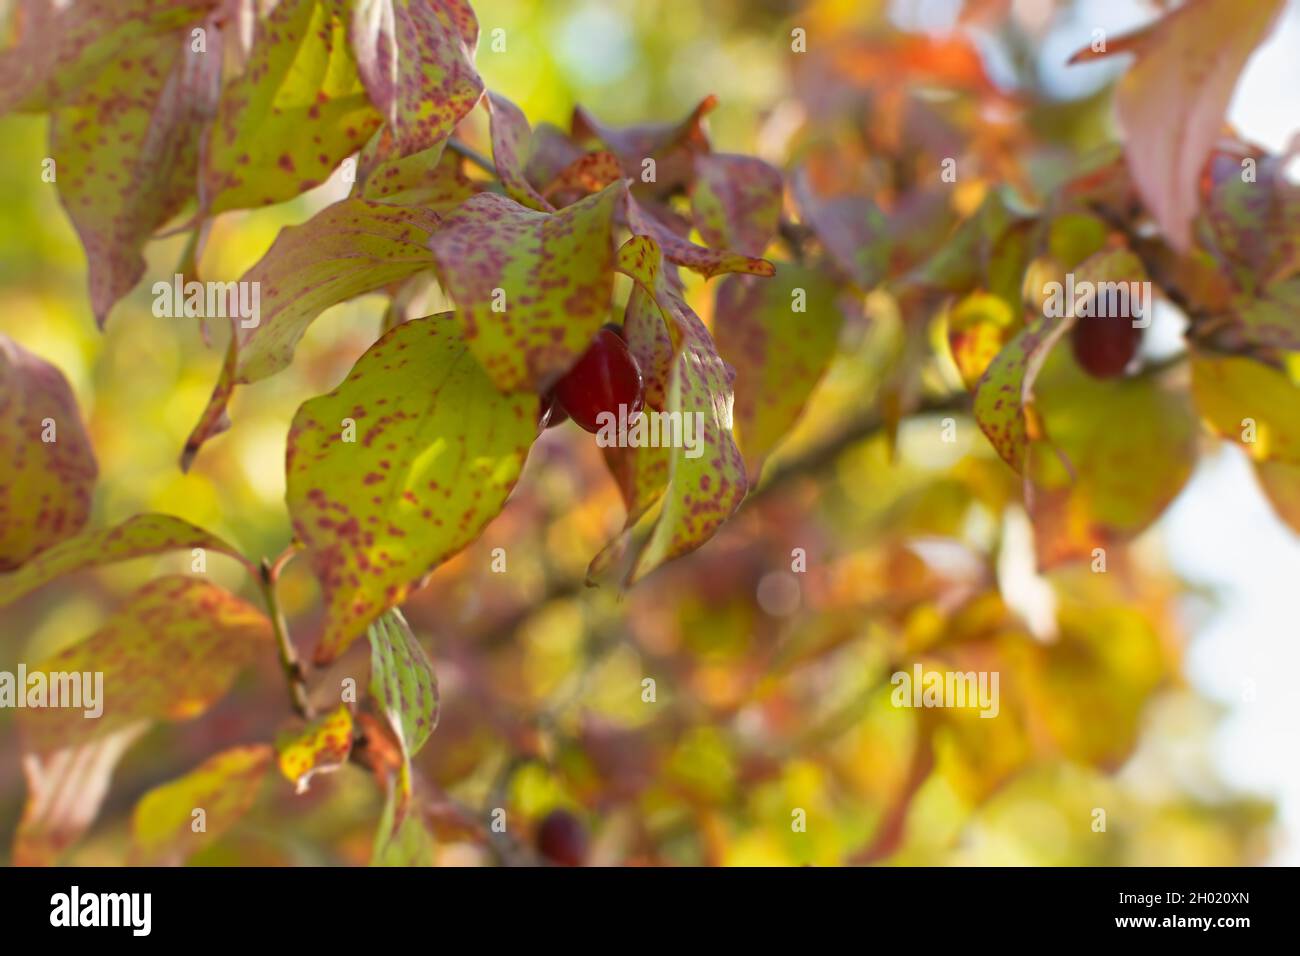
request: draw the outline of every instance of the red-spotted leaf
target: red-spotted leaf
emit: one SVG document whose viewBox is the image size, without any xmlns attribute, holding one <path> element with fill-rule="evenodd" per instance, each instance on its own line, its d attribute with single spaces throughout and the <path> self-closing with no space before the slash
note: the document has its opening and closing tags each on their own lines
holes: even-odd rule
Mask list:
<svg viewBox="0 0 1300 956">
<path fill-rule="evenodd" d="M 695 180 L 691 190 L 691 207 L 696 226 L 710 247 L 736 250 L 745 255 L 760 256 L 777 233 L 782 205 L 782 179 L 780 171 L 760 159 L 743 155 L 712 153 L 695 157 Z"/>
<path fill-rule="evenodd" d="M 649 212 L 628 194 L 626 201 L 626 223 L 633 235 L 651 238 L 669 262 L 684 266 L 709 278 L 724 273 L 744 273 L 762 276 L 772 276 L 776 270 L 768 260 L 721 249 L 706 248 L 695 244 L 677 234 L 658 217 Z"/>
<path fill-rule="evenodd" d="M 632 237 L 619 252 L 619 267 L 653 298 L 668 328 L 682 342 L 665 399 L 665 411 L 681 423 L 679 431 L 660 424 L 661 444 L 672 448 L 668 479 L 659 516 L 628 575 L 629 584 L 641 578 L 660 565 L 705 544 L 738 507 L 747 490 L 745 465 L 732 437 L 733 372 L 720 357 L 705 325 L 682 300 L 680 288 L 656 244 L 646 237 Z M 665 431 L 672 437 L 668 442 L 661 441 Z"/>
<path fill-rule="evenodd" d="M 622 171 L 617 159 L 613 154 L 605 151 L 594 151 L 577 157 L 547 180 L 542 192 L 543 197 L 560 206 L 566 206 L 585 195 L 599 191 L 622 178 Z"/>
<path fill-rule="evenodd" d="M 542 121 L 532 130 L 530 150 L 525 167 L 525 176 L 534 187 L 541 189 L 551 182 L 565 169 L 583 157 L 586 152 L 568 134 L 551 124 Z M 622 171 L 620 167 L 610 182 L 623 178 Z"/>
<path fill-rule="evenodd" d="M 0 572 L 14 569 L 42 550 L 81 530 L 88 518 L 97 472 L 97 464 L 71 389 L 59 369 L 20 347 L 4 335 L 0 335 Z"/>
<path fill-rule="evenodd" d="M 294 784 L 297 794 L 306 792 L 314 775 L 336 771 L 345 764 L 351 752 L 353 740 L 353 719 L 347 704 L 340 704 L 336 709 L 311 721 L 304 727 L 287 732 L 276 739 L 277 764 L 284 777 Z"/>
<path fill-rule="evenodd" d="M 26 753 L 20 761 L 27 786 L 27 797 L 14 839 L 12 860 L 16 866 L 47 866 L 57 863 L 62 854 L 77 841 L 93 822 L 105 797 L 113 771 L 124 753 L 149 727 L 148 721 L 140 721 L 86 742 L 74 743 L 45 754 Z"/>
<path fill-rule="evenodd" d="M 454 299 L 468 346 L 497 388 L 506 391 L 518 390 L 541 391 L 567 370 L 585 350 L 608 316 L 613 284 L 615 210 L 626 192 L 621 182 L 551 215 L 526 208 L 506 197 L 490 193 L 480 194 L 446 217 L 443 227 L 429 241 L 442 284 Z"/>
<path fill-rule="evenodd" d="M 718 288 L 713 328 L 719 354 L 736 370 L 734 420 L 736 439 L 744 455 L 751 483 L 756 482 L 766 457 L 795 424 L 807 400 L 825 372 L 834 353 L 842 318 L 836 302 L 836 286 L 821 273 L 790 263 L 781 263 L 774 279 L 745 276 L 729 276 Z"/>
<path fill-rule="evenodd" d="M 536 210 L 550 212 L 555 208 L 541 196 L 525 176 L 524 169 L 530 149 L 531 131 L 526 117 L 513 103 L 499 94 L 488 92 L 486 100 L 491 118 L 490 129 L 494 163 L 501 183 L 508 195 L 520 203 Z"/>
<path fill-rule="evenodd" d="M 373 102 L 392 129 L 398 153 L 404 156 L 437 145 L 446 139 L 477 102 L 484 88 L 473 62 L 479 27 L 466 0 L 345 0 L 351 19 L 349 34 L 361 78 Z"/>
<path fill-rule="evenodd" d="M 403 157 L 396 157 L 390 131 L 385 126 L 367 145 L 360 157 L 357 182 L 353 194 L 372 201 L 405 205 L 413 205 L 439 212 L 449 211 L 481 191 L 481 186 L 464 174 L 462 155 L 441 145 Z"/>
<path fill-rule="evenodd" d="M 77 97 L 109 64 L 122 57 L 135 56 L 160 35 L 174 36 L 179 53 L 180 30 L 195 23 L 213 8 L 213 0 L 79 0 L 75 3 L 59 4 L 27 0 L 18 7 L 16 45 L 0 54 L 0 113 L 12 110 L 44 110 Z"/>
<path fill-rule="evenodd" d="M 708 96 L 685 118 L 677 123 L 653 123 L 620 128 L 607 126 L 599 122 L 580 106 L 575 108 L 572 120 L 572 136 L 580 142 L 594 140 L 604 146 L 619 159 L 624 175 L 633 179 L 638 194 L 666 196 L 687 186 L 694 177 L 694 157 L 710 150 L 709 140 L 703 125 L 704 116 L 716 106 L 716 97 Z"/>
<path fill-rule="evenodd" d="M 1300 350 L 1300 279 L 1291 279 L 1261 288 L 1258 297 L 1242 296 L 1233 302 L 1233 314 L 1237 324 L 1233 329 L 1243 341 L 1252 345 L 1288 350 Z"/>
<path fill-rule="evenodd" d="M 231 424 L 227 409 L 236 383 L 239 349 L 239 334 L 236 321 L 231 320 L 226 353 L 213 392 L 199 419 L 187 439 L 180 457 L 179 466 L 182 471 L 188 471 L 202 445 L 209 439 L 227 430 Z"/>
<path fill-rule="evenodd" d="M 990 293 L 974 291 L 955 304 L 948 310 L 947 339 L 951 354 L 964 383 L 969 390 L 974 388 L 1016 329 L 1016 315 L 1005 299 Z"/>
<path fill-rule="evenodd" d="M 206 144 L 202 182 L 206 211 L 213 213 L 274 203 L 295 196 L 327 180 L 339 162 L 360 148 L 383 121 L 361 83 L 346 38 L 346 26 L 333 3 L 322 0 L 282 0 L 258 22 L 250 59 L 242 74 L 223 89 L 215 124 Z"/>
<path fill-rule="evenodd" d="M 388 331 L 356 364 L 344 382 L 333 392 L 306 402 L 295 416 L 289 436 L 287 462 L 287 502 L 297 536 L 304 545 L 324 591 L 327 618 L 317 653 L 318 661 L 332 660 L 384 611 L 400 603 L 426 573 L 476 538 L 485 524 L 500 511 L 519 474 L 536 432 L 538 401 L 534 395 L 500 393 L 468 353 L 452 316 L 446 314 L 405 322 Z"/>
<path fill-rule="evenodd" d="M 1199 176 L 1220 130 L 1239 75 L 1252 52 L 1270 33 L 1285 0 L 1259 0 L 1245 5 L 1235 0 L 1199 0 L 1184 4 L 1135 35 L 1111 40 L 1103 54 L 1087 49 L 1074 56 L 1072 63 L 1118 52 L 1136 53 L 1136 60 L 1117 86 L 1116 99 L 1118 117 L 1124 133 L 1125 153 L 1139 191 L 1171 245 L 1183 253 L 1191 248 L 1191 224 L 1197 209 Z"/>
<path fill-rule="evenodd" d="M 371 649 L 371 667 L 370 694 L 388 722 L 401 748 L 403 759 L 398 786 L 403 796 L 409 796 L 412 790 L 409 763 L 435 729 L 439 714 L 439 701 L 436 677 L 431 663 L 399 611 L 392 609 L 380 617 L 367 631 Z M 399 809 L 399 818 L 406 811 L 403 804 Z"/>
<path fill-rule="evenodd" d="M 234 557 L 256 574 L 256 567 L 231 545 L 214 535 L 176 517 L 162 514 L 140 514 L 112 528 L 90 530 L 47 549 L 13 573 L 0 578 L 0 608 L 60 576 L 81 569 L 179 550 L 210 550 Z"/>
<path fill-rule="evenodd" d="M 182 209 L 196 191 L 200 132 L 216 108 L 222 58 L 219 31 L 210 30 L 206 52 L 196 52 L 187 33 L 147 35 L 107 63 L 76 99 L 53 111 L 50 126 L 50 155 L 56 162 L 58 192 L 87 254 L 91 305 L 97 322 L 102 325 L 111 307 L 133 287 L 146 270 L 141 248 L 157 229 Z"/>
<path fill-rule="evenodd" d="M 245 333 L 239 350 L 238 382 L 249 383 L 278 372 L 291 362 L 294 348 L 309 324 L 326 308 L 407 278 L 432 265 L 427 243 L 440 222 L 436 213 L 413 207 L 397 206 L 355 198 L 334 203 L 303 224 L 283 229 L 265 256 L 246 273 L 242 281 L 259 283 L 261 321 Z"/>
<path fill-rule="evenodd" d="M 87 720 L 84 708 L 27 708 L 20 717 L 27 752 L 48 753 L 73 742 L 99 737 L 142 720 L 184 721 L 200 715 L 225 694 L 239 672 L 258 655 L 270 652 L 271 626 L 262 611 L 202 578 L 169 575 L 154 580 L 131 595 L 96 633 L 28 670 L 29 678 L 34 674 L 83 673 L 96 675 L 97 717 Z"/>
<path fill-rule="evenodd" d="M 233 747 L 214 755 L 185 775 L 148 791 L 136 804 L 132 817 L 132 861 L 134 865 L 160 866 L 181 864 L 228 832 L 253 806 L 271 761 L 272 751 L 265 743 Z M 194 826 L 200 818 L 203 827 Z"/>
<path fill-rule="evenodd" d="M 1205 218 L 1207 244 L 1238 287 L 1249 296 L 1259 294 L 1263 288 L 1290 277 L 1300 266 L 1300 187 L 1290 181 L 1285 172 L 1289 156 L 1245 155 L 1238 152 L 1224 151 L 1215 154 L 1207 168 L 1210 182 L 1206 197 Z"/>
</svg>

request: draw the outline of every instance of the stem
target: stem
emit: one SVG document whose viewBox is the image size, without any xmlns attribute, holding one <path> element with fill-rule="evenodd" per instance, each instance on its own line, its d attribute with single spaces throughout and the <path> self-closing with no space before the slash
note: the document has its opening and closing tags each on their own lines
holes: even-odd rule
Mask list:
<svg viewBox="0 0 1300 956">
<path fill-rule="evenodd" d="M 498 174 L 494 162 L 459 140 L 452 138 L 447 141 L 447 148 L 466 159 L 495 178 Z"/>
<path fill-rule="evenodd" d="M 287 624 L 278 600 L 276 589 L 279 571 L 292 553 L 291 551 L 278 558 L 274 564 L 263 557 L 260 567 L 259 583 L 276 638 L 281 666 L 285 676 L 294 710 L 306 720 L 315 716 L 308 695 L 304 670 L 298 659 L 296 650 L 289 635 Z"/>
</svg>

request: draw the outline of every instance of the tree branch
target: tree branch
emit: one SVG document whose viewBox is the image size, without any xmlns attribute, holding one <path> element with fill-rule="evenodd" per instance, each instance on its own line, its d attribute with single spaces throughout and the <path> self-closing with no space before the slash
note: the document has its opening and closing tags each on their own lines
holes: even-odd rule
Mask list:
<svg viewBox="0 0 1300 956">
<path fill-rule="evenodd" d="M 263 558 L 260 565 L 259 584 L 276 639 L 281 666 L 284 673 L 293 707 L 300 716 L 309 720 L 315 715 L 309 698 L 304 671 L 288 631 L 287 623 L 279 605 L 276 589 L 279 573 L 293 552 L 289 551 L 280 556 L 273 565 L 268 559 Z"/>
</svg>

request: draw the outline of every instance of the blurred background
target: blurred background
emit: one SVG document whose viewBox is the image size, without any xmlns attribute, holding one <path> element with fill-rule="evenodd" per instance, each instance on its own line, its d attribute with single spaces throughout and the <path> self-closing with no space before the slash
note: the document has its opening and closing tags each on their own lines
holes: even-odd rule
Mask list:
<svg viewBox="0 0 1300 956">
<path fill-rule="evenodd" d="M 1204 435 L 1201 464 L 1164 519 L 1112 559 L 1106 575 L 1070 566 L 1039 577 L 1015 478 L 965 417 L 954 444 L 939 443 L 936 417 L 907 419 L 893 451 L 882 433 L 837 440 L 851 413 L 878 404 L 900 339 L 897 310 L 870 300 L 863 320 L 845 323 L 839 354 L 798 427 L 768 465 L 767 483 L 713 542 L 625 594 L 581 586 L 588 561 L 623 524 L 622 502 L 590 437 L 569 425 L 546 432 L 508 506 L 480 541 L 439 570 L 405 610 L 435 661 L 442 692 L 442 723 L 417 760 L 443 864 L 484 864 L 511 854 L 477 834 L 473 821 L 505 806 L 520 838 L 553 807 L 569 808 L 591 830 L 593 862 L 713 864 L 1300 864 L 1300 762 L 1291 676 L 1300 670 L 1296 630 L 1300 540 L 1274 518 L 1242 456 Z M 677 120 L 710 92 L 720 99 L 708 122 L 715 150 L 757 154 L 781 167 L 850 129 L 888 123 L 889 96 L 915 82 L 898 64 L 955 85 L 993 84 L 958 126 L 963 138 L 1000 140 L 1008 166 L 1018 159 L 1020 118 L 987 105 L 990 94 L 1024 95 L 1067 130 L 1053 133 L 1081 148 L 1113 137 L 1105 88 L 1124 63 L 1063 66 L 1099 26 L 1114 35 L 1157 16 L 1159 5 L 1132 0 L 987 2 L 574 0 L 477 0 L 482 78 L 539 122 L 567 128 L 575 103 L 611 124 Z M 152 243 L 147 278 L 97 332 L 86 299 L 83 254 L 52 187 L 41 182 L 45 118 L 5 116 L 0 133 L 0 331 L 64 370 L 89 425 L 101 472 L 91 525 L 110 525 L 143 510 L 170 512 L 219 533 L 253 555 L 278 555 L 291 535 L 283 503 L 285 430 L 299 403 L 334 387 L 378 333 L 385 300 L 370 296 L 331 310 L 311 327 L 290 370 L 236 393 L 231 430 L 210 443 L 185 475 L 176 460 L 218 374 L 222 343 L 206 346 L 192 322 L 154 318 L 148 286 L 176 271 L 185 237 Z M 155 728 L 122 761 L 98 824 L 71 857 L 77 863 L 121 862 L 134 800 L 227 744 L 269 739 L 290 714 L 275 661 L 270 659 L 201 720 Z M 365 863 L 382 799 L 364 772 L 348 766 L 297 798 L 282 780 L 269 781 L 253 814 L 194 863 Z M 76 575 L 0 612 L 0 670 L 37 660 L 90 634 L 119 599 L 156 572 L 187 570 L 180 555 Z M 1280 150 L 1300 128 L 1300 9 L 1293 3 L 1276 33 L 1250 63 L 1229 114 L 1244 138 Z M 1003 704 L 999 719 L 892 708 L 887 676 L 918 661 L 961 669 L 999 669 Z M 235 279 L 262 255 L 278 231 L 347 192 L 334 181 L 288 204 L 218 218 L 201 265 L 205 279 Z M 0 711 L 0 856 L 3 860 L 25 793 L 11 711 Z M 316 588 L 305 562 L 292 563 L 281 586 L 295 637 L 308 644 L 319 627 Z M 897 59 L 909 36 L 961 39 L 977 55 L 973 68 L 954 47 L 929 59 Z M 209 573 L 241 594 L 254 593 L 235 562 L 214 557 Z M 322 687 L 367 666 L 361 647 L 318 676 Z M 709 321 L 712 287 L 690 281 L 690 304 Z M 1149 347 L 1176 349 L 1178 317 L 1165 305 L 1164 334 Z M 483 145 L 486 119 L 477 110 L 463 135 Z M 508 573 L 490 572 L 495 547 L 508 548 Z M 793 28 L 807 30 L 808 53 L 791 55 Z M 975 192 L 999 180 L 999 166 L 987 163 Z M 807 833 L 791 831 L 793 809 L 807 811 Z M 792 571 L 793 549 L 807 553 L 807 571 Z M 643 702 L 643 679 L 655 679 L 656 702 Z M 505 29 L 504 52 L 487 43 L 494 29 Z"/>
</svg>

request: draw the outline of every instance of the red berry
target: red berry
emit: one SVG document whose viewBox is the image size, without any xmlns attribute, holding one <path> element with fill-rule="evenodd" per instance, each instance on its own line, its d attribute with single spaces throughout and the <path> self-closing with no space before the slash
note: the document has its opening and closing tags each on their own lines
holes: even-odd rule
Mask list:
<svg viewBox="0 0 1300 956">
<path fill-rule="evenodd" d="M 535 836 L 537 850 L 545 859 L 554 864 L 565 866 L 581 866 L 585 859 L 587 851 L 587 835 L 583 824 L 571 813 L 562 809 L 555 809 L 546 816 L 538 827 Z"/>
<path fill-rule="evenodd" d="M 577 424 L 589 432 L 597 432 L 601 426 L 598 417 L 603 411 L 617 415 L 620 404 L 626 407 L 629 420 L 642 410 L 644 395 L 644 382 L 638 365 L 621 336 L 603 327 L 588 348 L 564 377 L 555 384 L 554 393 L 559 404 Z"/>
<path fill-rule="evenodd" d="M 1137 352 L 1143 336 L 1143 329 L 1132 326 L 1132 319 L 1125 317 L 1082 317 L 1077 319 L 1071 333 L 1071 343 L 1074 356 L 1080 366 L 1092 376 L 1101 379 L 1115 378 L 1123 374 Z"/>
</svg>

